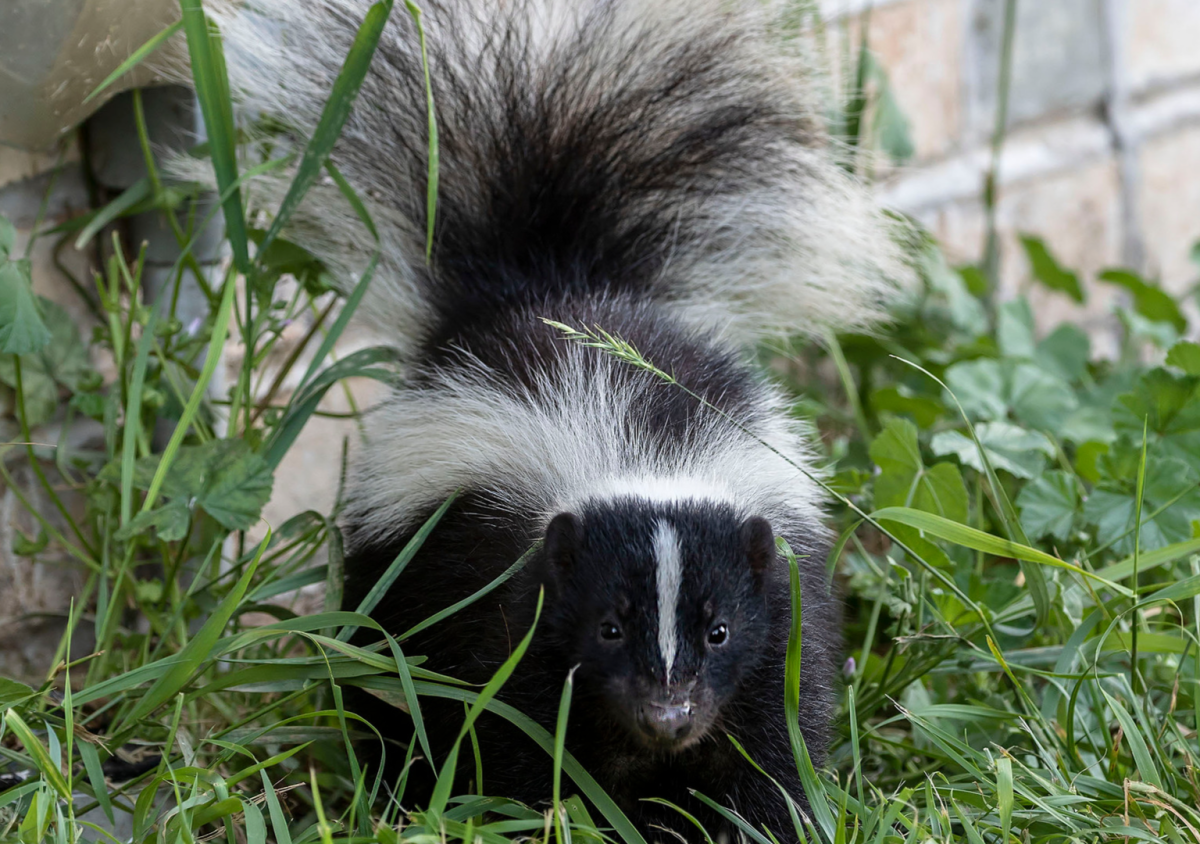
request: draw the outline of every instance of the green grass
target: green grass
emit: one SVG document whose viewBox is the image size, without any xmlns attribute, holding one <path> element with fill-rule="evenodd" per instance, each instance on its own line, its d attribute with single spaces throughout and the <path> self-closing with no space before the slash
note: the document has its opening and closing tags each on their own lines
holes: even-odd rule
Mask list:
<svg viewBox="0 0 1200 844">
<path fill-rule="evenodd" d="M 371 221 L 328 157 L 391 4 L 373 6 L 320 124 L 298 161 L 271 160 L 239 173 L 220 43 L 197 2 L 187 2 L 184 20 L 236 261 L 212 290 L 187 250 L 201 225 L 181 188 L 162 184 L 146 143 L 150 176 L 107 207 L 56 229 L 83 245 L 116 217 L 154 207 L 165 209 L 182 248 L 172 293 L 153 304 L 142 299 L 141 260 L 120 247 L 87 291 L 100 325 L 92 341 L 110 354 L 118 377 L 106 385 L 88 368 L 84 342 L 54 306 L 31 295 L 28 263 L 11 253 L 12 230 L 0 219 L 0 380 L 13 389 L 24 442 L 54 411 L 92 420 L 105 431 L 102 453 L 21 445 L 54 512 L 34 512 L 38 536 L 18 536 L 14 550 L 38 566 L 67 554 L 86 572 L 55 664 L 32 686 L 0 677 L 0 773 L 32 772 L 0 790 L 0 840 L 110 841 L 115 822 L 136 842 L 222 840 L 232 842 L 515 840 L 640 842 L 640 835 L 567 751 L 564 716 L 552 732 L 502 703 L 502 686 L 522 648 L 484 689 L 467 688 L 424 668 L 422 655 L 405 652 L 406 636 L 470 606 L 459 603 L 368 649 L 348 643 L 354 628 L 380 629 L 367 613 L 426 533 L 398 557 L 380 589 L 358 607 L 341 607 L 342 558 L 336 513 L 301 512 L 252 543 L 281 461 L 330 388 L 350 377 L 392 378 L 392 351 L 368 348 L 335 361 L 331 354 L 373 276 L 375 260 L 344 297 L 330 291 L 324 267 L 286 237 L 283 220 L 324 168 Z M 813 770 L 797 731 L 790 738 L 814 810 L 777 839 L 847 844 L 1103 841 L 1200 842 L 1200 346 L 1185 342 L 1186 308 L 1152 281 L 1122 270 L 1101 276 L 1131 294 L 1117 360 L 1092 361 L 1087 335 L 1067 324 L 1039 337 L 1026 299 L 992 303 L 979 267 L 949 268 L 931 241 L 910 244 L 925 287 L 883 335 L 833 337 L 825 347 L 764 349 L 764 361 L 796 397 L 796 413 L 818 424 L 838 540 L 829 562 L 846 605 L 846 667 L 833 751 L 827 770 Z M 384 750 L 422 765 L 421 707 L 464 706 L 458 753 L 475 756 L 475 718 L 486 708 L 517 725 L 544 749 L 555 775 L 554 812 L 530 809 L 493 794 L 455 793 L 445 767 L 431 806 L 404 802 L 405 784 L 361 767 L 350 742 L 379 740 L 376 731 L 343 707 L 343 688 L 368 686 L 414 721 L 416 741 Z M 263 231 L 241 206 L 241 189 L 256 173 L 293 164 L 298 174 L 282 210 Z M 854 142 L 906 146 L 893 106 L 854 96 L 834 124 L 857 127 Z M 308 316 L 314 324 L 286 362 L 313 357 L 287 400 L 263 375 L 289 321 Z M 1035 237 L 1023 239 L 1035 283 L 1079 301 L 1086 289 Z M 119 787 L 103 781 L 101 761 L 133 746 L 162 754 L 157 766 Z M 672 380 L 634 348 L 592 326 L 557 326 L 570 337 Z M 238 335 L 250 351 L 227 397 L 207 391 L 223 342 Z M 195 279 L 212 306 L 204 324 L 188 332 L 175 316 L 179 287 Z M 311 584 L 326 584 L 324 610 L 301 618 L 275 601 Z M 69 644 L 84 625 L 95 626 L 96 645 L 81 657 Z M 795 672 L 802 643 L 793 635 L 788 670 Z M 159 451 L 152 433 L 165 427 L 172 435 Z M 746 827 L 747 838 L 766 844 L 767 831 Z M 25 501 L 6 463 L 3 480 Z M 477 761 L 476 782 L 488 783 L 487 765 Z"/>
</svg>

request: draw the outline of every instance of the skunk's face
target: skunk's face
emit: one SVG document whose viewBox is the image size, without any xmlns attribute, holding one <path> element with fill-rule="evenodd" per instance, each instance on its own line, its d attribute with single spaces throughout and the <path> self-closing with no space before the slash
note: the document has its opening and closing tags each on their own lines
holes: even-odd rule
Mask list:
<svg viewBox="0 0 1200 844">
<path fill-rule="evenodd" d="M 771 526 L 762 518 L 739 519 L 731 507 L 709 503 L 655 504 L 630 499 L 590 506 L 580 514 L 562 513 L 548 527 L 543 552 L 544 578 L 550 586 L 545 623 L 557 648 L 577 669 L 575 698 L 580 705 L 599 705 L 634 737 L 657 750 L 679 750 L 718 730 L 722 708 L 767 653 L 770 620 L 764 585 L 777 556 Z"/>
</svg>

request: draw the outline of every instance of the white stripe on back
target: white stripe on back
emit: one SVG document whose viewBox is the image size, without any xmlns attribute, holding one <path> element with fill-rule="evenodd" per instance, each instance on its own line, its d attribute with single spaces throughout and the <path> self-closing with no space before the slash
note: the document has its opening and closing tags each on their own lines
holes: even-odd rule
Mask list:
<svg viewBox="0 0 1200 844">
<path fill-rule="evenodd" d="M 682 563 L 680 543 L 674 528 L 663 519 L 656 523 L 653 538 L 653 546 L 656 564 L 658 609 L 657 635 L 660 654 L 666 671 L 666 680 L 670 684 L 671 674 L 677 651 L 677 610 L 682 581 Z"/>
</svg>

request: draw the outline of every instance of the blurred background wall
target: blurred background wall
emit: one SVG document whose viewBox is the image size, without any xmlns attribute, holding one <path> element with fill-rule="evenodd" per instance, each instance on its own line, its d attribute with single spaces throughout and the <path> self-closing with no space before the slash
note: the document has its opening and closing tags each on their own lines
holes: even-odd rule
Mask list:
<svg viewBox="0 0 1200 844">
<path fill-rule="evenodd" d="M 1030 276 L 1017 234 L 1039 234 L 1065 266 L 1078 270 L 1090 293 L 1087 307 L 1070 307 L 1065 298 L 1035 290 L 1044 305 L 1034 309 L 1044 324 L 1073 316 L 1103 339 L 1117 289 L 1094 281 L 1095 272 L 1116 265 L 1134 268 L 1179 295 L 1195 283 L 1200 270 L 1190 253 L 1200 234 L 1200 2 L 1196 0 L 1017 0 L 1008 123 L 999 173 L 997 223 L 1002 242 L 1001 291 L 1013 291 Z M 888 72 L 892 93 L 908 121 L 914 154 L 905 164 L 880 173 L 883 201 L 916 217 L 937 236 L 952 262 L 978 261 L 984 250 L 985 217 L 982 193 L 996 118 L 1005 0 L 825 0 L 823 10 L 833 22 L 829 40 L 835 54 L 846 37 L 856 48 L 865 23 L 868 43 Z"/>
</svg>

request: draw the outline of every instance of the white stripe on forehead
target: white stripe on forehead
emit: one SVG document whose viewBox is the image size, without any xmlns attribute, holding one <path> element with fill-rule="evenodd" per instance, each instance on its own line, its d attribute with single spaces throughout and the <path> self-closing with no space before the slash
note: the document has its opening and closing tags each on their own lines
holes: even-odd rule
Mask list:
<svg viewBox="0 0 1200 844">
<path fill-rule="evenodd" d="M 673 527 L 665 520 L 656 521 L 653 537 L 653 547 L 656 566 L 658 613 L 657 635 L 660 654 L 665 667 L 666 681 L 670 683 L 671 673 L 676 656 L 678 643 L 677 624 L 677 609 L 682 583 L 682 556 L 679 539 Z"/>
</svg>

